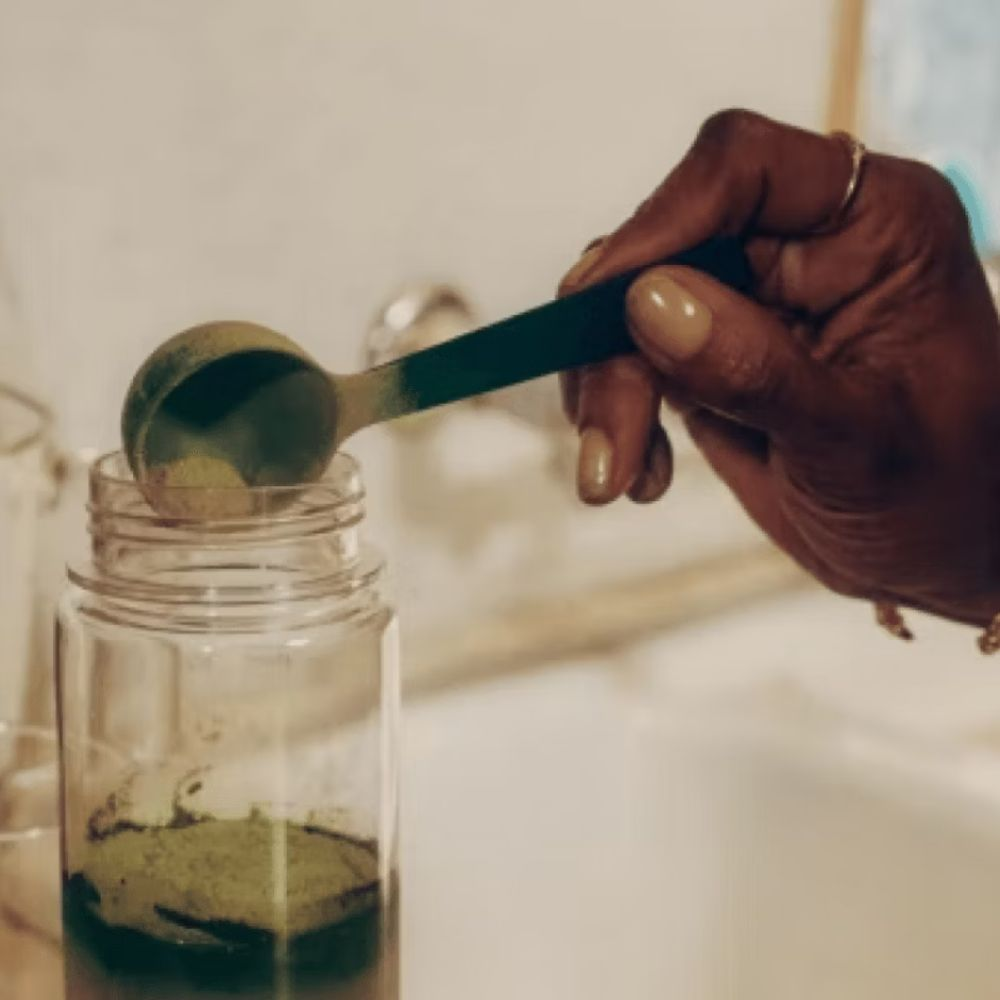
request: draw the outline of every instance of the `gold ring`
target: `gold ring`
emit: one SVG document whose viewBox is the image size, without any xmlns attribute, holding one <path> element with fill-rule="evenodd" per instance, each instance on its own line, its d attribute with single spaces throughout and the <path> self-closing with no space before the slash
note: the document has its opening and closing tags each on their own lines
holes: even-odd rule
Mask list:
<svg viewBox="0 0 1000 1000">
<path fill-rule="evenodd" d="M 831 138 L 835 139 L 846 145 L 851 159 L 851 174 L 841 201 L 825 229 L 835 229 L 843 220 L 855 197 L 859 187 L 863 172 L 868 148 L 858 139 L 850 133 L 843 131 L 832 132 Z"/>
</svg>

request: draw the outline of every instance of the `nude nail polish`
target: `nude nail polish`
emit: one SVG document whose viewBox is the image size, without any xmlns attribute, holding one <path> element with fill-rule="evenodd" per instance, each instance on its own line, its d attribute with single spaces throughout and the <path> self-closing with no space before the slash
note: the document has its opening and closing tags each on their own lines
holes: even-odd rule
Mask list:
<svg viewBox="0 0 1000 1000">
<path fill-rule="evenodd" d="M 578 470 L 578 491 L 581 499 L 589 503 L 604 503 L 611 499 L 611 482 L 613 463 L 613 450 L 610 440 L 600 428 L 590 427 L 585 430 L 581 436 Z"/>
<path fill-rule="evenodd" d="M 667 273 L 661 270 L 652 270 L 641 276 L 630 289 L 627 296 L 628 317 L 633 329 L 652 353 L 661 352 L 667 359 L 677 362 L 688 360 L 700 351 L 707 341 L 712 328 L 712 315 L 708 308 Z"/>
</svg>

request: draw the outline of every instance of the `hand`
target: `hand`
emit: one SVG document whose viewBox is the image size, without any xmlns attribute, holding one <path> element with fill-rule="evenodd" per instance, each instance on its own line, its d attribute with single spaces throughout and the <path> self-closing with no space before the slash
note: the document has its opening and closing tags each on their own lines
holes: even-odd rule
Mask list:
<svg viewBox="0 0 1000 1000">
<path fill-rule="evenodd" d="M 840 212 L 852 170 L 850 146 L 840 138 L 818 136 L 744 112 L 725 112 L 708 120 L 686 157 L 626 223 L 586 253 L 560 286 L 563 294 L 657 262 L 717 234 L 742 236 L 756 281 L 753 299 L 742 297 L 698 271 L 655 265 L 638 278 L 627 296 L 628 320 L 640 354 L 562 376 L 566 411 L 582 433 L 579 486 L 584 501 L 604 504 L 626 493 L 640 503 L 660 498 L 670 482 L 670 449 L 658 418 L 662 399 L 680 412 L 697 447 L 769 537 L 825 585 L 846 595 L 902 604 L 982 625 L 1000 610 L 1000 322 L 958 198 L 946 180 L 924 164 L 869 153 L 853 200 Z"/>
</svg>

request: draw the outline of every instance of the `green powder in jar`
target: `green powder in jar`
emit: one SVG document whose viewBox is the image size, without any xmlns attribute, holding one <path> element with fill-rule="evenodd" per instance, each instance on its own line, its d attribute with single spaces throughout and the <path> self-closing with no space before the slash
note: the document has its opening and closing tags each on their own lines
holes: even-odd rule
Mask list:
<svg viewBox="0 0 1000 1000">
<path fill-rule="evenodd" d="M 254 815 L 240 820 L 205 819 L 159 827 L 123 826 L 86 842 L 82 864 L 65 879 L 64 894 L 69 1000 L 189 1000 L 194 997 L 305 998 L 381 1000 L 389 980 L 395 982 L 394 917 L 387 908 L 374 845 L 338 833 Z"/>
</svg>

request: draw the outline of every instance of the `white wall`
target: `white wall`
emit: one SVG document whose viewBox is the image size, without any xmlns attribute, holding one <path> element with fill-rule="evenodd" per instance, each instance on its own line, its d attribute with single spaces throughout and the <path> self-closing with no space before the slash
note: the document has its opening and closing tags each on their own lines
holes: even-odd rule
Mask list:
<svg viewBox="0 0 1000 1000">
<path fill-rule="evenodd" d="M 833 0 L 619 0 L 615 4 L 564 0 L 394 0 L 4 0 L 0 5 L 0 263 L 0 297 L 14 298 L 7 323 L 0 307 L 0 382 L 7 367 L 22 375 L 30 347 L 37 383 L 56 407 L 68 446 L 113 447 L 121 396 L 134 369 L 161 339 L 186 326 L 218 317 L 249 317 L 287 331 L 336 369 L 352 370 L 372 311 L 400 282 L 430 276 L 454 282 L 475 299 L 485 319 L 542 301 L 587 241 L 629 213 L 687 146 L 703 117 L 722 106 L 745 105 L 808 125 L 820 125 L 827 81 Z M 409 626 L 479 614 L 498 605 L 535 600 L 654 572 L 746 542 L 752 532 L 720 487 L 688 469 L 665 509 L 585 511 L 571 497 L 572 439 L 549 440 L 502 416 L 457 410 L 438 417 L 433 436 L 418 443 L 371 431 L 350 445 L 364 460 L 375 534 L 392 555 L 400 603 Z M 66 536 L 53 536 L 50 577 L 59 579 L 63 549 L 82 540 L 82 499 L 70 493 L 63 503 Z"/>
<path fill-rule="evenodd" d="M 357 365 L 359 341 L 374 305 L 400 280 L 431 274 L 459 282 L 493 315 L 541 300 L 584 243 L 630 209 L 683 149 L 703 115 L 723 105 L 745 104 L 806 124 L 818 124 L 826 82 L 832 0 L 619 0 L 609 3 L 556 0 L 434 0 L 382 3 L 368 0 L 6 0 L 0 7 L 0 250 L 7 287 L 18 299 L 4 338 L 29 339 L 39 381 L 60 412 L 65 438 L 74 444 L 114 444 L 118 401 L 133 369 L 157 341 L 185 325 L 224 315 L 251 317 L 287 330 L 342 370 Z"/>
</svg>

